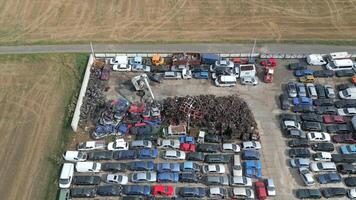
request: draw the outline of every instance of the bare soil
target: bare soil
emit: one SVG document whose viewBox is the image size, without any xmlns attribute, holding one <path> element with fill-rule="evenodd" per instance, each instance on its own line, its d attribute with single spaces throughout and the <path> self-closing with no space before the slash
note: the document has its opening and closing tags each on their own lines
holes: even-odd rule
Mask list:
<svg viewBox="0 0 356 200">
<path fill-rule="evenodd" d="M 221 41 L 239 41 L 255 39 L 273 41 L 324 40 L 356 40 L 356 0 L 319 0 L 315 1 L 307 0 L 195 0 L 96 0 L 87 1 L 65 0 L 26 0 L 18 1 L 0 0 L 0 43 L 7 44 L 85 42 L 89 41 L 104 42 L 154 42 L 167 41 L 176 42 Z"/>
</svg>

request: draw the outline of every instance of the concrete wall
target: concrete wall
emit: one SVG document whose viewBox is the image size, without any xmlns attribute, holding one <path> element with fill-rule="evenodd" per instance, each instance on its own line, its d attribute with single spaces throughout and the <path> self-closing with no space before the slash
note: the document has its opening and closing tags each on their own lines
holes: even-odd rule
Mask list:
<svg viewBox="0 0 356 200">
<path fill-rule="evenodd" d="M 71 126 L 73 130 L 73 131 L 77 132 L 79 120 L 80 118 L 80 110 L 83 103 L 83 99 L 86 93 L 87 88 L 90 76 L 90 70 L 92 65 L 94 61 L 94 58 L 92 54 L 90 54 L 87 65 L 80 91 L 77 102 L 74 114 L 72 119 Z"/>
</svg>

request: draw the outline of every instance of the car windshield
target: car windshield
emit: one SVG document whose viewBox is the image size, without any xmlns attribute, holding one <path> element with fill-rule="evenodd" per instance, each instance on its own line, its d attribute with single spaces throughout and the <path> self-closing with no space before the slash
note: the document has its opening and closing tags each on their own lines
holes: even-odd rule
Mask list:
<svg viewBox="0 0 356 200">
<path fill-rule="evenodd" d="M 346 91 L 348 90 L 345 90 L 341 91 L 342 93 L 345 97 L 349 96 L 348 92 Z"/>
<path fill-rule="evenodd" d="M 69 183 L 69 179 L 61 179 L 59 180 L 60 184 L 68 184 Z"/>
<path fill-rule="evenodd" d="M 83 152 L 79 152 L 78 154 L 78 158 L 82 158 L 85 157 L 85 153 Z"/>
</svg>

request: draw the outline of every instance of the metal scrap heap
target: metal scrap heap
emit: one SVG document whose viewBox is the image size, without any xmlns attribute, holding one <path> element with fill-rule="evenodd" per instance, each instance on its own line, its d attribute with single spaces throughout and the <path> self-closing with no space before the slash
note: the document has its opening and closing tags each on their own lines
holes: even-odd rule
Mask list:
<svg viewBox="0 0 356 200">
<path fill-rule="evenodd" d="M 244 140 L 259 139 L 259 134 L 256 122 L 253 115 L 246 102 L 236 95 L 217 97 L 213 95 L 201 95 L 199 96 L 192 96 L 168 98 L 163 101 L 163 109 L 162 114 L 166 122 L 170 124 L 177 124 L 189 121 L 191 127 L 203 127 L 213 133 L 225 136 L 230 139 L 239 139 Z"/>
</svg>

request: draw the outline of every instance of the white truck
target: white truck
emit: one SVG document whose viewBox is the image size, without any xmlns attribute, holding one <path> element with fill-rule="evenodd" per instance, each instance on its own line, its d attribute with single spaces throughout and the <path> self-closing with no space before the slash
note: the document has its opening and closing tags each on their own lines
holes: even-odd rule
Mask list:
<svg viewBox="0 0 356 200">
<path fill-rule="evenodd" d="M 254 64 L 243 64 L 239 66 L 240 70 L 240 74 L 241 84 L 244 85 L 254 85 L 254 86 L 258 84 L 258 82 L 256 76 L 256 68 Z"/>
<path fill-rule="evenodd" d="M 92 141 L 80 142 L 77 147 L 77 150 L 82 151 L 95 150 L 100 149 L 104 149 L 106 148 L 106 144 L 104 140 L 100 140 L 96 141 Z"/>
</svg>

